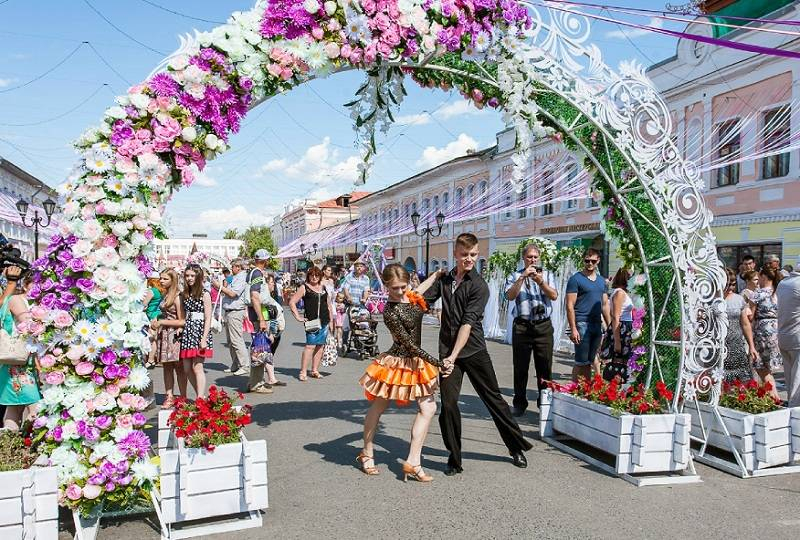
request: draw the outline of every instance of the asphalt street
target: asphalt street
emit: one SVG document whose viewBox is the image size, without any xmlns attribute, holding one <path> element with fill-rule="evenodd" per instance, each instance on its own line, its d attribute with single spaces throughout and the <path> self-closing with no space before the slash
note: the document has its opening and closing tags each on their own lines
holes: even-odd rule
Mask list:
<svg viewBox="0 0 800 540">
<path fill-rule="evenodd" d="M 265 513 L 263 527 L 210 537 L 244 539 L 341 538 L 609 538 L 768 538 L 772 540 L 797 538 L 800 521 L 800 475 L 743 479 L 697 464 L 703 484 L 638 488 L 592 467 L 538 440 L 538 420 L 534 390 L 528 391 L 532 407 L 521 420 L 523 430 L 534 446 L 527 454 L 529 468 L 515 469 L 487 412 L 466 379 L 462 396 L 464 473 L 452 478 L 444 476 L 447 454 L 435 419 L 425 446 L 423 464 L 434 477 L 432 484 L 402 483 L 401 462 L 406 456 L 414 407 L 388 409 L 376 439 L 376 459 L 381 475 L 368 477 L 359 471 L 355 458 L 361 447 L 362 424 L 368 405 L 357 382 L 367 363 L 343 357 L 337 366 L 323 370 L 324 379 L 301 382 L 297 379 L 303 335 L 300 325 L 291 320 L 275 359 L 279 377 L 289 384 L 270 395 L 247 395 L 246 402 L 253 406 L 253 424 L 245 429 L 249 439 L 267 439 L 270 508 Z M 151 522 L 140 520 L 104 521 L 99 539 L 140 540 L 159 537 Z M 222 373 L 231 360 L 224 343 L 218 343 L 214 359 L 206 364 L 209 380 L 224 388 L 242 389 L 247 379 Z M 489 348 L 503 392 L 510 403 L 512 378 L 510 346 L 490 341 Z M 425 327 L 423 347 L 436 352 L 436 327 Z M 390 345 L 389 333 L 381 325 L 381 351 Z M 560 358 L 555 369 L 565 378 L 570 365 Z M 158 371 L 154 371 L 156 392 L 160 403 L 162 383 Z M 61 538 L 71 538 L 65 529 Z"/>
</svg>

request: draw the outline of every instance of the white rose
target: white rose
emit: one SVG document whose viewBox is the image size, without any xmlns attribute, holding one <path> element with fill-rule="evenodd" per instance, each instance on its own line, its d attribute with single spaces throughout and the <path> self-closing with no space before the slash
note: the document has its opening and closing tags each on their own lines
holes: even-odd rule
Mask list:
<svg viewBox="0 0 800 540">
<path fill-rule="evenodd" d="M 196 128 L 192 126 L 184 127 L 181 132 L 181 136 L 185 141 L 189 142 L 193 142 L 197 136 L 197 132 Z"/>
<path fill-rule="evenodd" d="M 204 142 L 206 147 L 211 150 L 213 150 L 217 148 L 221 141 L 216 135 L 212 133 L 207 135 Z"/>
<path fill-rule="evenodd" d="M 335 12 L 337 8 L 337 6 L 336 2 L 329 0 L 324 3 L 324 8 L 326 13 L 329 17 L 334 15 Z"/>
<path fill-rule="evenodd" d="M 189 58 L 186 54 L 182 54 L 174 57 L 169 60 L 168 65 L 172 69 L 177 71 L 181 71 L 188 67 L 189 63 Z"/>
<path fill-rule="evenodd" d="M 315 14 L 319 11 L 320 7 L 318 0 L 304 0 L 303 6 L 307 12 L 311 14 Z"/>
<path fill-rule="evenodd" d="M 130 224 L 125 221 L 115 221 L 111 227 L 111 231 L 118 237 L 125 237 L 129 233 L 130 229 Z"/>
<path fill-rule="evenodd" d="M 121 95 L 123 96 L 118 96 L 115 98 L 115 102 L 119 105 L 124 107 L 130 104 L 130 100 L 129 96 L 125 95 Z"/>
<path fill-rule="evenodd" d="M 150 98 L 146 95 L 139 93 L 129 95 L 130 101 L 132 105 L 141 110 L 147 109 L 150 102 Z"/>
<path fill-rule="evenodd" d="M 127 113 L 122 107 L 118 106 L 108 108 L 105 112 L 105 116 L 115 119 L 122 119 L 127 117 Z"/>
</svg>

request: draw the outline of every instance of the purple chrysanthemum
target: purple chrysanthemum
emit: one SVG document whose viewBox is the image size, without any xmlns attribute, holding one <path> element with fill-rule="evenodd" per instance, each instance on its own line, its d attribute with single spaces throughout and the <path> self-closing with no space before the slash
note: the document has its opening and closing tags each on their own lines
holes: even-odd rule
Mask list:
<svg viewBox="0 0 800 540">
<path fill-rule="evenodd" d="M 173 97 L 178 95 L 179 91 L 179 84 L 167 73 L 159 73 L 152 77 L 148 84 L 151 90 L 159 97 Z"/>
<path fill-rule="evenodd" d="M 147 435 L 141 431 L 133 431 L 118 443 L 118 448 L 127 455 L 131 457 L 135 456 L 141 458 L 146 455 L 150 447 L 150 441 Z"/>
</svg>

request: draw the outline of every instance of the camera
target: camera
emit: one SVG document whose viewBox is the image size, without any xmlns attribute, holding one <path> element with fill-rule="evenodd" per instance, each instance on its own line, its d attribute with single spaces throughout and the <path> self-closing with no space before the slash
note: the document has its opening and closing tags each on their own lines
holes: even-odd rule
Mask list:
<svg viewBox="0 0 800 540">
<path fill-rule="evenodd" d="M 21 253 L 19 249 L 14 247 L 3 234 L 0 233 L 0 270 L 7 268 L 11 266 L 16 266 L 22 269 L 23 273 L 30 269 L 30 263 L 21 258 Z"/>
</svg>

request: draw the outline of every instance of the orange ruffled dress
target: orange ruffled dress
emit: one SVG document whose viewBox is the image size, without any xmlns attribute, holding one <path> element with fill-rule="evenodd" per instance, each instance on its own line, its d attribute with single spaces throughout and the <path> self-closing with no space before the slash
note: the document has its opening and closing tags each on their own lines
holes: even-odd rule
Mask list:
<svg viewBox="0 0 800 540">
<path fill-rule="evenodd" d="M 400 405 L 406 405 L 414 400 L 434 394 L 438 386 L 438 375 L 441 362 L 420 348 L 421 338 L 421 325 L 424 312 L 424 302 L 402 303 L 388 302 L 383 314 L 384 321 L 393 337 L 394 343 L 388 351 L 375 358 L 359 381 L 368 400 L 373 400 L 377 397 L 396 401 Z"/>
</svg>

